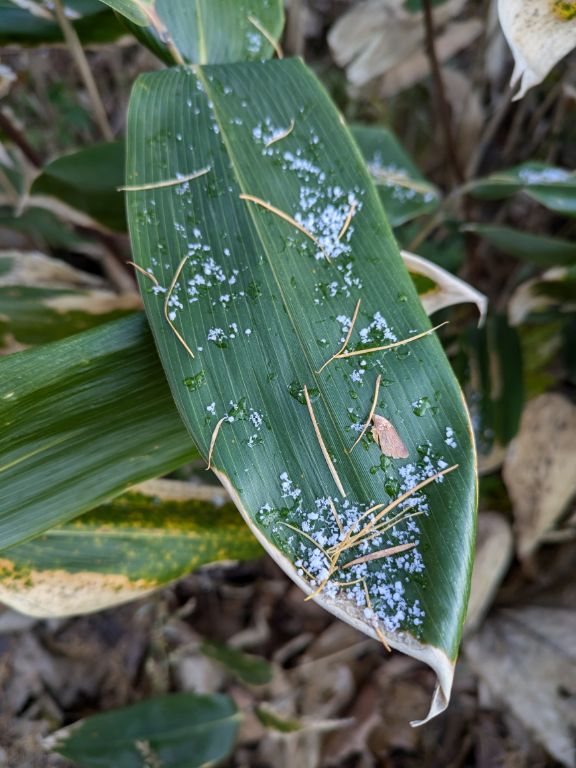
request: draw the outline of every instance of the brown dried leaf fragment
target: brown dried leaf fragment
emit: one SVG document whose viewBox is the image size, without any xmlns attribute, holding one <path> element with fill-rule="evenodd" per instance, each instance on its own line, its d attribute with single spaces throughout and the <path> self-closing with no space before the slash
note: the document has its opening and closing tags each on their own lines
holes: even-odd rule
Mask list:
<svg viewBox="0 0 576 768">
<path fill-rule="evenodd" d="M 372 414 L 373 425 L 372 430 L 372 437 L 381 450 L 384 455 L 395 459 L 408 458 L 409 454 L 407 449 L 394 426 L 385 418 L 377 414 Z"/>
</svg>

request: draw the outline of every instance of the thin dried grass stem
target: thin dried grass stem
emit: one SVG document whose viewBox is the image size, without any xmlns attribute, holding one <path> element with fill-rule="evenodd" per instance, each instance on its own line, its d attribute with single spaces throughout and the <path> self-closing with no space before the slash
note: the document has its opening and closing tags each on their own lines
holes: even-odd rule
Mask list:
<svg viewBox="0 0 576 768">
<path fill-rule="evenodd" d="M 314 234 L 312 233 L 288 214 L 287 214 L 278 208 L 255 196 L 242 193 L 239 197 L 243 200 L 249 201 L 254 203 L 273 213 L 296 228 L 313 242 L 324 255 L 327 261 L 331 261 L 330 256 Z"/>
<path fill-rule="evenodd" d="M 226 421 L 228 417 L 224 415 L 217 423 L 213 431 L 209 447 L 208 462 L 206 469 L 206 471 L 210 470 L 212 466 L 212 457 L 215 444 L 222 424 Z"/>
<path fill-rule="evenodd" d="M 457 469 L 459 465 L 456 464 L 440 471 L 420 482 L 401 495 L 387 506 L 376 514 L 364 529 L 362 529 L 359 533 L 352 536 L 347 535 L 348 542 L 346 548 L 353 545 L 350 543 L 364 537 L 366 533 L 373 529 L 377 522 L 400 504 L 411 496 L 441 477 Z M 357 521 L 356 525 L 367 516 L 368 512 L 365 512 Z"/>
<path fill-rule="evenodd" d="M 248 15 L 248 20 L 263 36 L 272 46 L 277 55 L 279 59 L 283 59 L 284 57 L 283 51 L 279 43 L 271 34 L 261 23 L 261 22 L 252 15 Z"/>
<path fill-rule="evenodd" d="M 357 206 L 357 202 L 353 201 L 351 205 L 345 221 L 337 237 L 338 241 L 342 238 L 348 229 L 356 210 Z"/>
<path fill-rule="evenodd" d="M 333 501 L 330 497 L 329 500 L 329 505 L 332 513 L 340 532 L 343 534 L 344 532 L 344 528 Z"/>
<path fill-rule="evenodd" d="M 295 121 L 292 119 L 287 129 L 279 134 L 275 136 L 267 142 L 266 141 L 265 147 L 267 148 L 284 139 L 288 137 L 292 132 L 295 126 Z"/>
<path fill-rule="evenodd" d="M 408 543 L 399 545 L 375 552 L 369 554 L 355 559 L 345 564 L 342 568 L 347 568 L 387 557 L 409 550 L 415 547 L 417 543 Z"/>
<path fill-rule="evenodd" d="M 361 297 L 357 302 L 355 308 L 352 318 L 350 326 L 347 333 L 344 341 L 340 349 L 330 358 L 325 362 L 317 372 L 318 374 L 321 373 L 326 366 L 343 352 L 348 344 L 352 334 L 358 315 L 361 302 Z"/>
<path fill-rule="evenodd" d="M 186 256 L 181 261 L 178 266 L 174 275 L 165 299 L 164 306 L 164 313 L 165 319 L 181 344 L 191 357 L 194 358 L 194 354 L 178 330 L 177 330 L 169 316 L 169 303 L 172 293 L 188 257 Z"/>
<path fill-rule="evenodd" d="M 304 537 L 309 541 L 322 552 L 328 561 L 330 561 L 330 557 L 325 550 L 312 536 L 293 525 L 283 521 L 281 521 L 281 524 L 293 531 Z"/>
<path fill-rule="evenodd" d="M 355 356 L 359 356 L 381 351 L 385 351 L 394 348 L 399 347 L 412 342 L 429 335 L 448 323 L 450 321 L 446 321 L 428 330 L 399 341 L 390 343 L 386 345 L 370 348 L 358 350 L 340 352 L 333 357 L 337 359 L 344 359 Z"/>
<path fill-rule="evenodd" d="M 143 268 L 132 261 L 127 261 L 126 263 L 134 267 L 138 272 L 152 281 L 156 286 L 160 286 L 159 285 L 157 278 L 152 274 L 148 272 Z"/>
<path fill-rule="evenodd" d="M 125 191 L 129 192 L 150 190 L 170 187 L 180 185 L 201 177 L 208 173 L 211 169 L 211 167 L 208 167 L 184 176 L 180 176 L 176 178 L 162 181 L 154 182 L 138 185 L 131 185 L 119 187 L 116 189 L 119 191 Z"/>
<path fill-rule="evenodd" d="M 370 411 L 368 417 L 364 426 L 361 432 L 356 440 L 347 453 L 351 453 L 354 448 L 360 441 L 366 432 L 369 426 L 375 411 L 377 404 L 379 393 L 381 381 L 381 374 L 379 374 L 376 380 L 375 389 Z"/>
<path fill-rule="evenodd" d="M 340 493 L 344 497 L 346 497 L 346 493 L 344 489 L 335 467 L 331 459 L 320 431 L 318 425 L 306 385 L 304 385 L 303 390 L 307 406 L 314 429 L 318 441 L 323 455 L 329 470 Z"/>
</svg>

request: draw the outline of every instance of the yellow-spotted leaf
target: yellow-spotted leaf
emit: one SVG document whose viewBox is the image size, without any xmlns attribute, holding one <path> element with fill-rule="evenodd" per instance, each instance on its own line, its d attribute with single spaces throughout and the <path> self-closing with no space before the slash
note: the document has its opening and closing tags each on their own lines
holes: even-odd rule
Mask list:
<svg viewBox="0 0 576 768">
<path fill-rule="evenodd" d="M 144 484 L 64 525 L 50 529 L 41 536 L 23 544 L 5 550 L 0 553 L 0 601 L 24 613 L 45 618 L 89 613 L 137 598 L 206 564 L 258 557 L 262 550 L 220 487 L 193 485 L 172 480 Z"/>
</svg>

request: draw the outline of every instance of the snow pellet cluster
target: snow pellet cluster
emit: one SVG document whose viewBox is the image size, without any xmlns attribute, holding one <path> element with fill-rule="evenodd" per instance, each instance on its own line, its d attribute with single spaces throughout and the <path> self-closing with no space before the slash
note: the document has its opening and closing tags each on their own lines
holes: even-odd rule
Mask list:
<svg viewBox="0 0 576 768">
<path fill-rule="evenodd" d="M 419 600 L 413 596 L 409 583 L 414 574 L 423 574 L 425 567 L 419 548 L 420 534 L 417 515 L 428 515 L 430 511 L 425 488 L 408 498 L 380 520 L 381 530 L 371 529 L 355 545 L 341 553 L 337 569 L 330 575 L 330 548 L 336 547 L 350 531 L 355 535 L 366 528 L 378 513 L 379 509 L 362 518 L 366 511 L 379 501 L 373 499 L 361 504 L 347 499 L 320 497 L 307 501 L 303 493 L 286 471 L 279 475 L 279 504 L 263 504 L 258 513 L 258 521 L 264 526 L 269 527 L 290 554 L 301 577 L 314 589 L 330 576 L 322 592 L 330 597 L 343 596 L 361 609 L 366 619 L 379 621 L 389 631 L 406 630 L 419 634 L 425 615 Z M 448 466 L 444 460 L 435 456 L 431 450 L 417 462 L 405 464 L 398 469 L 400 481 L 397 497 Z M 406 543 L 415 543 L 416 547 L 397 554 L 344 568 L 346 563 L 368 554 Z M 338 521 L 331 507 L 331 500 L 336 510 Z M 442 475 L 435 482 L 443 481 Z"/>
<path fill-rule="evenodd" d="M 424 190 L 415 186 L 411 181 L 408 172 L 403 168 L 394 164 L 384 164 L 380 152 L 375 152 L 372 159 L 368 164 L 368 170 L 377 183 L 390 189 L 394 199 L 400 202 L 406 202 L 417 199 L 427 203 L 432 201 L 437 197 L 433 190 Z"/>
</svg>

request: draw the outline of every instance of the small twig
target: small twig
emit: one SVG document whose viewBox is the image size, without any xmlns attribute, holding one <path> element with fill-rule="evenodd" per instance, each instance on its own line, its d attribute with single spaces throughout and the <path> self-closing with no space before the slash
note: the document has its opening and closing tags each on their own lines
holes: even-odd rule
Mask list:
<svg viewBox="0 0 576 768">
<path fill-rule="evenodd" d="M 416 511 L 408 513 L 405 509 L 400 513 L 390 520 L 377 526 L 372 533 L 370 533 L 360 540 L 344 547 L 342 551 L 353 548 L 357 546 L 365 544 L 375 538 L 383 537 L 381 536 L 394 527 L 408 520 L 424 514 L 424 511 L 417 509 Z M 407 507 L 407 509 L 412 509 L 416 506 L 416 502 Z"/>
<path fill-rule="evenodd" d="M 143 268 L 132 261 L 127 261 L 126 263 L 132 266 L 141 274 L 149 279 L 153 281 L 156 286 L 160 286 L 159 285 L 157 278 L 152 274 L 148 272 Z"/>
<path fill-rule="evenodd" d="M 416 543 L 412 542 L 412 543 L 403 544 L 392 547 L 365 555 L 355 559 L 345 564 L 342 568 L 347 568 L 379 559 L 391 556 L 406 551 L 415 547 Z"/>
<path fill-rule="evenodd" d="M 273 213 L 296 228 L 312 241 L 322 252 L 329 263 L 331 260 L 329 255 L 317 238 L 311 232 L 289 215 L 274 206 L 259 198 L 248 194 L 240 194 L 240 199 L 252 202 Z"/>
<path fill-rule="evenodd" d="M 267 148 L 271 146 L 277 142 L 282 140 L 289 136 L 292 132 L 295 126 L 295 122 L 293 118 L 288 127 L 284 131 L 270 139 L 269 141 L 265 143 L 265 147 Z"/>
<path fill-rule="evenodd" d="M 366 422 L 361 432 L 356 440 L 347 453 L 351 453 L 354 448 L 360 441 L 366 432 L 369 426 L 375 411 L 377 404 L 381 381 L 381 374 L 379 374 L 376 380 L 375 389 L 370 411 Z"/>
<path fill-rule="evenodd" d="M 331 474 L 339 491 L 343 497 L 346 497 L 346 493 L 341 482 L 335 467 L 331 459 L 319 429 L 306 384 L 304 385 L 303 390 L 307 406 L 314 429 L 317 438 L 319 443 L 325 460 Z"/>
<path fill-rule="evenodd" d="M 205 168 L 187 175 L 168 180 L 137 185 L 131 185 L 119 187 L 118 186 L 117 191 L 126 191 L 130 192 L 135 191 L 142 191 L 163 188 L 180 185 L 200 177 L 208 173 L 211 169 L 211 167 L 207 167 Z"/>
<path fill-rule="evenodd" d="M 77 66 L 91 101 L 96 121 L 104 138 L 108 141 L 113 140 L 113 133 L 106 112 L 80 40 L 73 26 L 67 17 L 61 0 L 54 0 L 54 10 L 63 34 L 71 54 Z"/>
<path fill-rule="evenodd" d="M 358 356 L 386 350 L 399 347 L 429 335 L 441 327 L 447 324 L 450 321 L 446 321 L 426 331 L 396 342 L 381 346 L 358 350 L 340 352 L 332 359 L 345 359 L 349 357 Z"/>
<path fill-rule="evenodd" d="M 408 490 L 375 515 L 369 523 L 357 534 L 351 535 L 351 531 L 349 531 L 344 542 L 337 546 L 340 552 L 353 546 L 362 538 L 373 529 L 376 523 L 400 504 L 411 496 L 441 477 L 457 469 L 459 465 L 456 464 L 440 471 L 432 476 L 422 481 Z M 354 527 L 367 516 L 368 512 L 365 512 L 356 522 Z"/>
<path fill-rule="evenodd" d="M 14 125 L 10 119 L 4 112 L 0 110 L 0 131 L 6 134 L 16 146 L 18 146 L 27 159 L 37 168 L 43 165 L 41 157 L 30 144 L 22 132 Z"/>
<path fill-rule="evenodd" d="M 422 0 L 422 4 L 424 15 L 425 37 L 426 49 L 429 60 L 435 86 L 438 116 L 443 130 L 446 154 L 456 180 L 461 183 L 464 177 L 457 154 L 452 128 L 450 104 L 447 99 L 440 67 L 436 51 L 434 24 L 431 0 Z"/>
<path fill-rule="evenodd" d="M 340 533 L 344 534 L 344 530 L 342 522 L 339 516 L 333 501 L 332 498 L 328 498 L 330 508 L 335 519 L 337 525 L 339 529 Z"/>
<path fill-rule="evenodd" d="M 208 459 L 208 463 L 206 469 L 206 471 L 210 470 L 212 465 L 212 457 L 215 444 L 218 434 L 222 425 L 228 418 L 227 416 L 223 416 L 217 423 L 213 431 L 209 448 Z"/>
<path fill-rule="evenodd" d="M 188 258 L 186 255 L 181 261 L 177 268 L 165 298 L 164 307 L 164 315 L 166 320 L 174 333 L 182 345 L 193 359 L 195 357 L 192 351 L 178 330 L 177 330 L 169 316 L 169 302 L 173 291 L 182 270 Z"/>
<path fill-rule="evenodd" d="M 355 213 L 357 205 L 357 202 L 354 200 L 351 205 L 345 221 L 337 237 L 338 241 L 342 238 L 348 229 L 348 228 Z"/>
<path fill-rule="evenodd" d="M 322 546 L 311 536 L 305 532 L 295 526 L 281 520 L 281 524 L 299 534 L 303 536 L 307 539 L 316 547 L 322 552 L 328 561 L 330 561 L 330 558 Z"/>
<path fill-rule="evenodd" d="M 260 21 L 253 16 L 249 14 L 248 20 L 262 35 L 272 46 L 277 55 L 279 59 L 283 59 L 284 55 L 281 47 L 279 43 L 271 34 L 261 23 Z"/>
<path fill-rule="evenodd" d="M 326 361 L 316 373 L 321 373 L 326 366 L 333 360 L 341 354 L 346 348 L 348 344 L 352 334 L 358 315 L 361 302 L 361 299 L 358 299 L 355 308 L 352 318 L 350 326 L 347 333 L 344 341 L 338 352 Z"/>
</svg>

